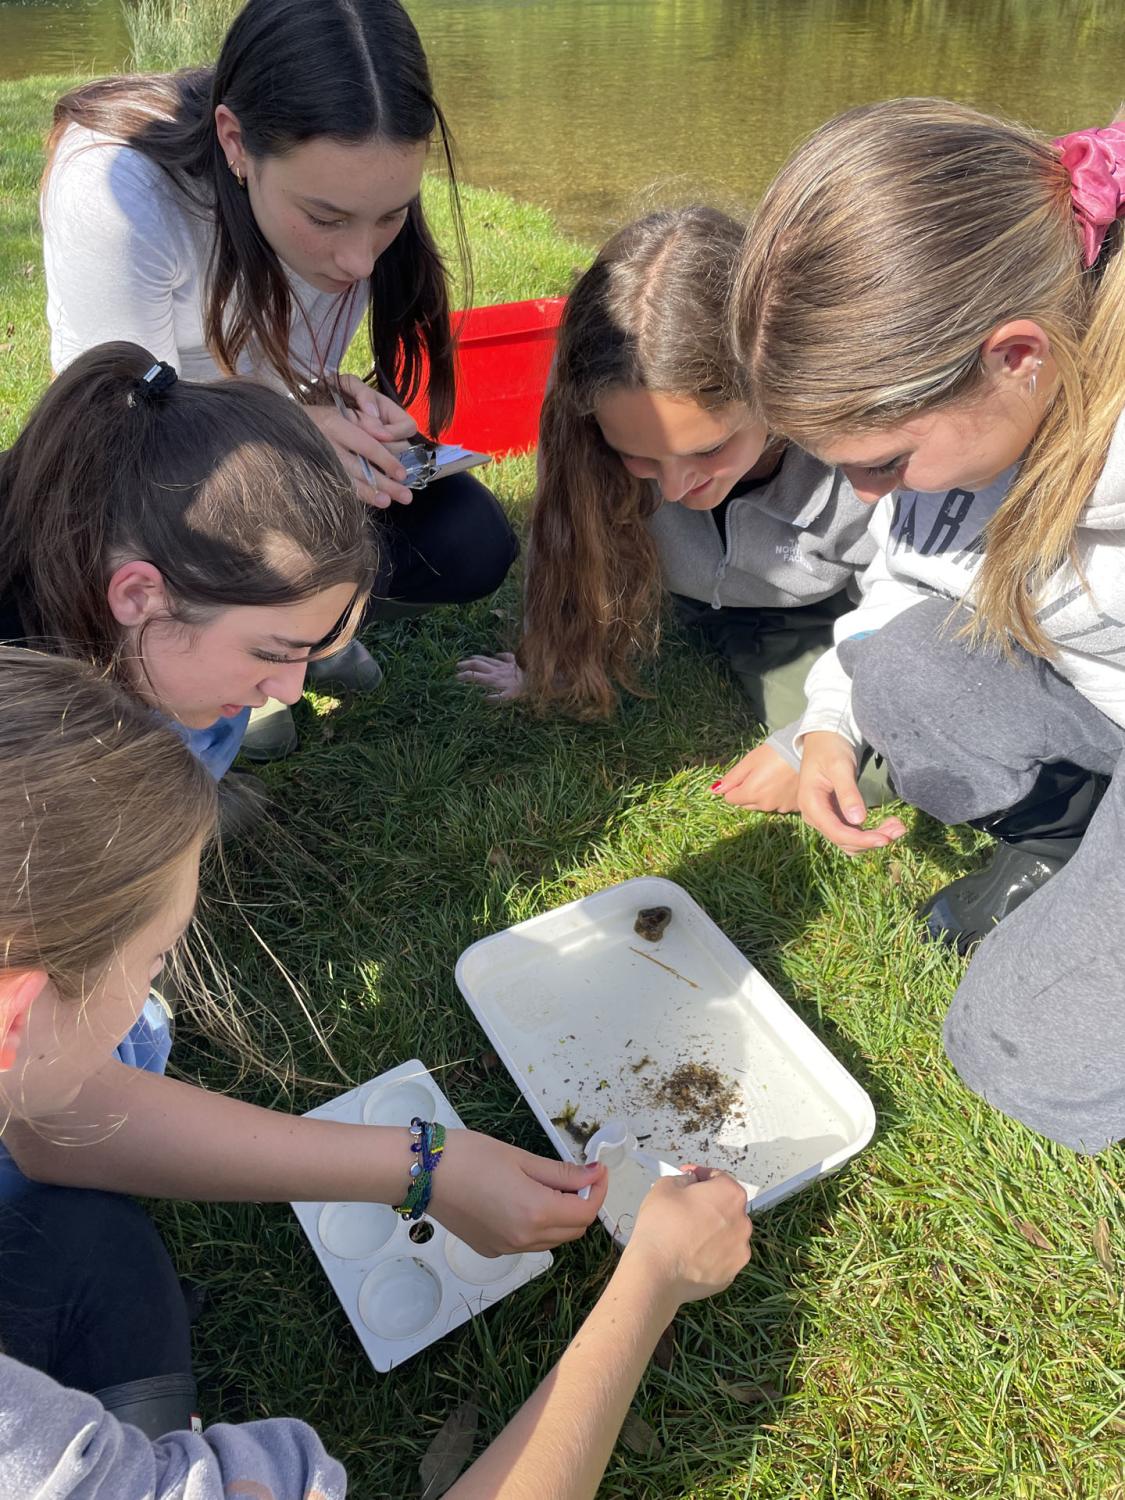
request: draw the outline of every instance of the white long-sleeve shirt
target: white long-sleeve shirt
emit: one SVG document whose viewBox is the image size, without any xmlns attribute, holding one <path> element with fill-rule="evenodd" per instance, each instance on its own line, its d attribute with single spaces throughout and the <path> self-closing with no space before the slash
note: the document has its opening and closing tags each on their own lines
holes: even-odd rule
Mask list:
<svg viewBox="0 0 1125 1500">
<path fill-rule="evenodd" d="M 206 279 L 214 230 L 212 215 L 193 204 L 162 169 L 136 149 L 72 123 L 60 138 L 40 203 L 52 367 L 57 373 L 92 346 L 115 339 L 136 342 L 190 380 L 212 380 L 221 374 L 203 338 Z M 295 370 L 308 377 L 336 369 L 367 308 L 362 289 L 342 296 L 319 291 L 287 270 L 293 302 L 289 350 Z M 239 371 L 273 384 L 281 383 L 252 346 L 240 356 Z"/>
</svg>

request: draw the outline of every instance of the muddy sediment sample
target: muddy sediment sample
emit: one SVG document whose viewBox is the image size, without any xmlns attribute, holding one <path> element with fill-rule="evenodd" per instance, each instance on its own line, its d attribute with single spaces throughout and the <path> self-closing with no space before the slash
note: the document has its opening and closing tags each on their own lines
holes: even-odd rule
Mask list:
<svg viewBox="0 0 1125 1500">
<path fill-rule="evenodd" d="M 666 905 L 639 909 L 633 930 L 646 941 L 659 942 L 672 919 L 672 911 Z"/>
<path fill-rule="evenodd" d="M 717 1130 L 740 1102 L 741 1096 L 738 1087 L 712 1067 L 696 1062 L 686 1062 L 680 1064 L 653 1086 L 652 1097 L 656 1103 L 671 1106 L 679 1116 L 685 1131 L 692 1133 L 705 1129 Z"/>
</svg>

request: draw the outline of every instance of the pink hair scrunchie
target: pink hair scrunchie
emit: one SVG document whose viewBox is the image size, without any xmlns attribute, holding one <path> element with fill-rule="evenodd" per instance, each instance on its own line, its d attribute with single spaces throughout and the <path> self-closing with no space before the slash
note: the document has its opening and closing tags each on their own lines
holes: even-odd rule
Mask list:
<svg viewBox="0 0 1125 1500">
<path fill-rule="evenodd" d="M 1087 128 L 1066 135 L 1053 141 L 1070 176 L 1072 204 L 1083 235 L 1084 263 L 1087 269 L 1095 264 L 1108 227 L 1125 213 L 1125 121 L 1120 121 L 1103 128 Z"/>
</svg>

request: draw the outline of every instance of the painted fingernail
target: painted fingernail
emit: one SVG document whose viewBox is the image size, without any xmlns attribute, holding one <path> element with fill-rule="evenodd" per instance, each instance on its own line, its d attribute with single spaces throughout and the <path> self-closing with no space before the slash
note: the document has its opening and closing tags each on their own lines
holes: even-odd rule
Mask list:
<svg viewBox="0 0 1125 1500">
<path fill-rule="evenodd" d="M 713 783 L 710 788 L 710 791 L 714 792 L 720 788 L 723 783 L 721 779 Z"/>
</svg>

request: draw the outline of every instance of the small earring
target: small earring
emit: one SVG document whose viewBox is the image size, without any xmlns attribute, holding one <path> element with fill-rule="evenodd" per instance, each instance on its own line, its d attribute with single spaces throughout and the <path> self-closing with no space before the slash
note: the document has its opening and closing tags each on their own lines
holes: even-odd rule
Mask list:
<svg viewBox="0 0 1125 1500">
<path fill-rule="evenodd" d="M 1030 376 L 1028 380 L 1028 391 L 1030 396 L 1034 397 L 1037 389 L 1037 380 L 1038 370 L 1043 364 L 1042 359 L 1037 359 L 1035 363 L 1035 369 Z"/>
<path fill-rule="evenodd" d="M 244 179 L 239 169 L 232 158 L 228 162 L 228 166 L 234 176 L 237 183 L 241 189 L 244 185 Z"/>
</svg>

